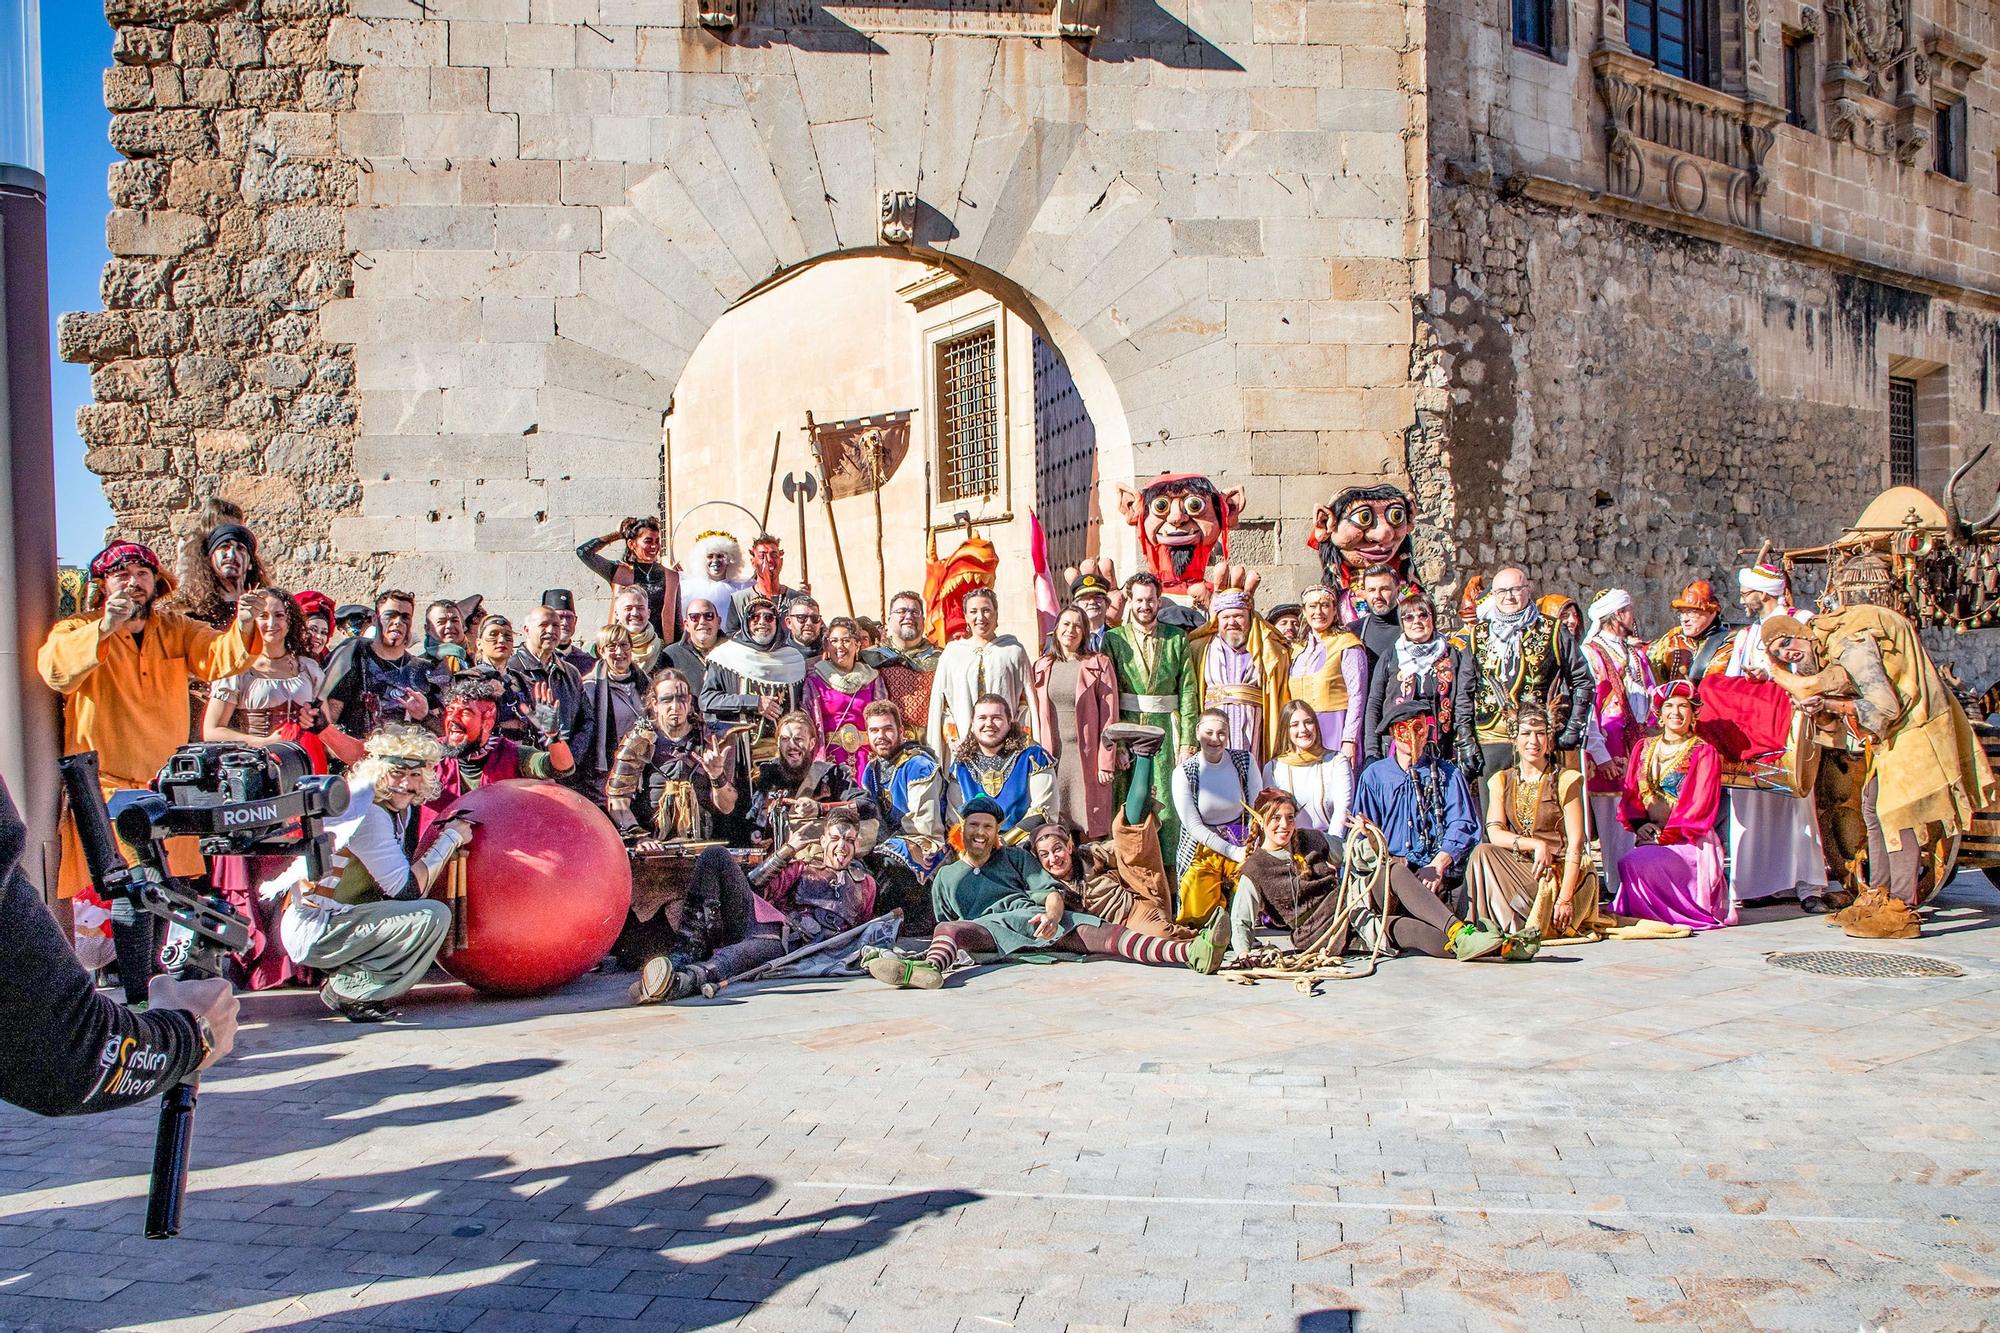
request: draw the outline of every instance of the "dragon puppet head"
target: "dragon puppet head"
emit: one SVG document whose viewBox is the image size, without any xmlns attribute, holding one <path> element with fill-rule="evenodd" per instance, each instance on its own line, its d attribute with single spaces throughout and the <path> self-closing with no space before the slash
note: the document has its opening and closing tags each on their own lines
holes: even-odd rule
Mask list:
<svg viewBox="0 0 2000 1333">
<path fill-rule="evenodd" d="M 942 645 L 967 633 L 962 599 L 975 588 L 993 588 L 999 563 L 996 549 L 990 541 L 979 537 L 968 537 L 944 560 L 931 559 L 926 569 L 925 600 L 926 606 L 925 635 L 934 644 Z"/>
<path fill-rule="evenodd" d="M 1408 494 L 1399 487 L 1385 484 L 1365 487 L 1351 487 L 1341 492 L 1330 506 L 1316 507 L 1310 545 L 1318 550 L 1329 586 L 1345 589 L 1358 584 L 1364 571 L 1373 565 L 1387 565 L 1406 577 L 1410 540 L 1414 527 L 1415 507 Z"/>
<path fill-rule="evenodd" d="M 1137 491 L 1122 485 L 1118 487 L 1120 512 L 1137 530 L 1141 557 L 1168 593 L 1184 593 L 1203 581 L 1210 563 L 1228 558 L 1228 536 L 1245 506 L 1245 492 L 1240 488 L 1222 491 L 1205 475 L 1186 473 L 1158 475 Z"/>
</svg>

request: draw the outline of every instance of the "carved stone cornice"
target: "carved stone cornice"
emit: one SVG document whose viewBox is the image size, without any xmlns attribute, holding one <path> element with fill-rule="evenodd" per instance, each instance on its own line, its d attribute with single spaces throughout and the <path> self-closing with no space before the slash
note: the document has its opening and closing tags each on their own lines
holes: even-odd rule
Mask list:
<svg viewBox="0 0 2000 1333">
<path fill-rule="evenodd" d="M 1600 48 L 1592 57 L 1596 86 L 1606 112 L 1607 190 L 1617 195 L 1691 216 L 1704 216 L 1742 228 L 1756 228 L 1767 184 L 1765 163 L 1784 113 L 1781 108 L 1679 79 L 1626 52 Z"/>
</svg>

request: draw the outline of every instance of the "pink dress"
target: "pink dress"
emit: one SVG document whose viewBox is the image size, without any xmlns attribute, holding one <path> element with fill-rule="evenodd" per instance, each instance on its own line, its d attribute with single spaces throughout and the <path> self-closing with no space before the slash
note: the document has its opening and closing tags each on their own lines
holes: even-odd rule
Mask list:
<svg viewBox="0 0 2000 1333">
<path fill-rule="evenodd" d="M 860 662 L 849 672 L 842 672 L 823 659 L 814 663 L 805 680 L 804 709 L 814 718 L 822 738 L 817 758 L 846 765 L 860 783 L 869 758 L 864 711 L 868 704 L 889 697 L 876 669 Z"/>
<path fill-rule="evenodd" d="M 1721 787 L 1721 758 L 1708 742 L 1697 740 L 1680 766 L 1657 777 L 1659 789 L 1674 800 L 1673 808 L 1656 844 L 1632 847 L 1619 864 L 1619 890 L 1610 908 L 1614 914 L 1649 919 L 1702 931 L 1737 924 L 1736 909 L 1727 885 L 1722 844 L 1715 833 Z M 1619 810 L 1620 822 L 1633 831 L 1650 820 L 1639 787 L 1660 738 L 1646 740 L 1628 767 Z"/>
</svg>

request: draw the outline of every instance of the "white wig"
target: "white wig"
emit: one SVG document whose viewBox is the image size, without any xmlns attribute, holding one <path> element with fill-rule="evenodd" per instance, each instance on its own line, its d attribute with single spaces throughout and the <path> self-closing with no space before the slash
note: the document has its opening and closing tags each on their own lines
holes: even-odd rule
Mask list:
<svg viewBox="0 0 2000 1333">
<path fill-rule="evenodd" d="M 692 553 L 694 569 L 705 575 L 709 555 L 719 552 L 726 556 L 727 561 L 723 580 L 733 580 L 739 577 L 743 566 L 743 554 L 741 546 L 733 536 L 728 533 L 719 531 L 706 531 L 699 535 L 693 545 Z"/>
</svg>

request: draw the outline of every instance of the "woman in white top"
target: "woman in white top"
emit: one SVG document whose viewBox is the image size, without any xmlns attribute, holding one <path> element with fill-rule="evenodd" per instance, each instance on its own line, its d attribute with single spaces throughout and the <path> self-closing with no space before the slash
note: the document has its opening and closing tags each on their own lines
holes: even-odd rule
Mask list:
<svg viewBox="0 0 2000 1333">
<path fill-rule="evenodd" d="M 1253 838 L 1248 824 L 1250 807 L 1265 784 L 1249 751 L 1228 748 L 1229 717 L 1218 709 L 1207 709 L 1199 715 L 1195 730 L 1197 750 L 1175 766 L 1170 787 L 1180 824 L 1178 921 L 1185 924 L 1201 925 L 1226 904 Z"/>
<path fill-rule="evenodd" d="M 1352 773 L 1344 748 L 1325 749 L 1318 714 L 1309 702 L 1294 699 L 1280 713 L 1280 730 L 1290 748 L 1266 764 L 1263 773 L 1264 786 L 1286 790 L 1297 800 L 1297 827 L 1323 832 L 1336 841 L 1344 837 L 1351 803 Z"/>
<path fill-rule="evenodd" d="M 307 639 L 304 615 L 293 598 L 281 589 L 265 589 L 256 594 L 255 619 L 262 637 L 262 652 L 242 673 L 213 682 L 202 725 L 202 740 L 256 747 L 318 731 L 324 725 L 316 702 L 323 678 L 322 667 L 302 651 Z M 235 960 L 240 985 L 253 991 L 307 980 L 306 972 L 288 957 L 274 929 L 278 905 L 259 902 L 257 888 L 289 865 L 292 858 L 221 856 L 211 861 L 211 873 L 218 892 L 250 923 L 248 947 Z"/>
</svg>

